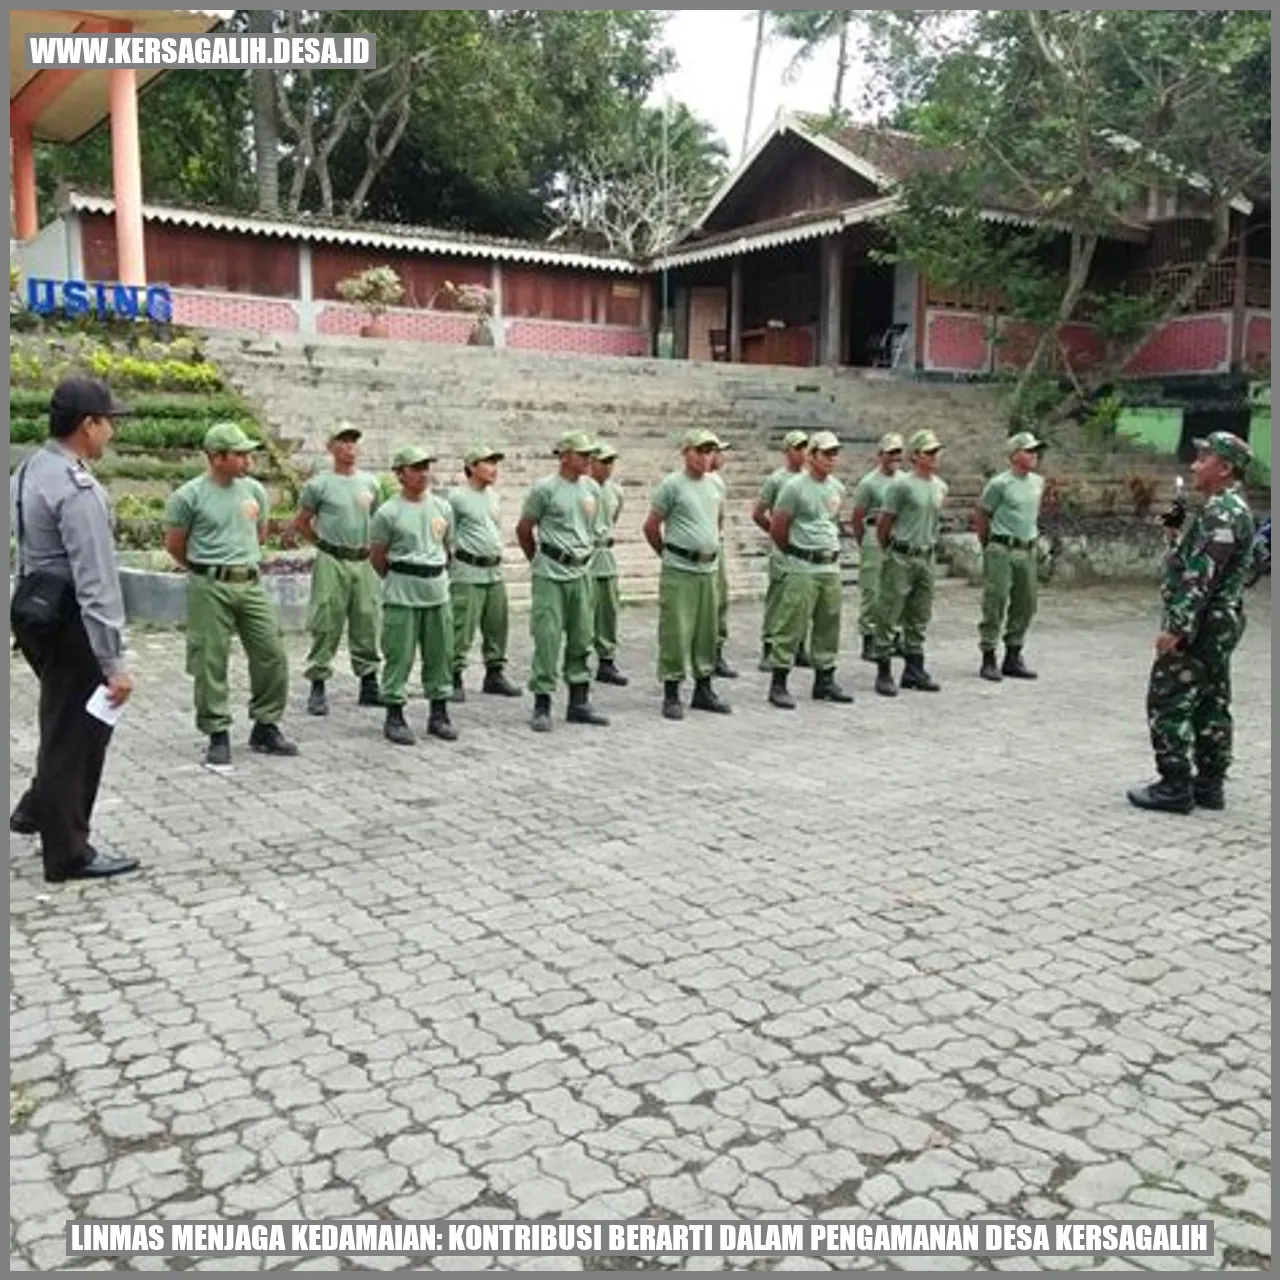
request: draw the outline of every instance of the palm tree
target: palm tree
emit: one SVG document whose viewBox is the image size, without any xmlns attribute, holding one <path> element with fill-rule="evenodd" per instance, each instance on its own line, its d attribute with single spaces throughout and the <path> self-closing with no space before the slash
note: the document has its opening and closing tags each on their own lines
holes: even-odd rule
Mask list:
<svg viewBox="0 0 1280 1280">
<path fill-rule="evenodd" d="M 767 11 L 759 10 L 757 14 L 756 27 L 743 133 L 740 155 L 740 160 L 744 157 L 750 141 L 751 128 L 754 112 L 760 59 L 765 38 L 765 21 Z"/>
<path fill-rule="evenodd" d="M 268 66 L 250 70 L 253 102 L 253 129 L 258 212 L 275 215 L 279 213 L 279 131 L 276 107 L 276 71 Z M 248 30 L 255 34 L 270 35 L 273 31 L 275 13 L 271 10 L 248 10 Z"/>
<path fill-rule="evenodd" d="M 783 38 L 799 42 L 801 46 L 788 68 L 787 77 L 792 80 L 801 67 L 834 38 L 838 41 L 837 69 L 832 101 L 832 115 L 838 113 L 842 107 L 845 79 L 848 66 L 848 36 L 853 11 L 846 10 L 824 11 L 772 11 L 768 11 L 774 32 Z"/>
</svg>

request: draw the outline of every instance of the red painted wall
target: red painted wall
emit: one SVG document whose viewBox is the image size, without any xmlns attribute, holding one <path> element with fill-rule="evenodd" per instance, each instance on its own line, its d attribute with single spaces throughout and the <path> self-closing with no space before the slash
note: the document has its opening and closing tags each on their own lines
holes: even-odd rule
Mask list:
<svg viewBox="0 0 1280 1280">
<path fill-rule="evenodd" d="M 1226 372 L 1230 367 L 1231 313 L 1210 313 L 1177 318 L 1155 333 L 1123 370 L 1130 376 L 1161 374 Z"/>
<path fill-rule="evenodd" d="M 1246 325 L 1245 350 L 1245 362 L 1251 369 L 1270 368 L 1271 360 L 1271 316 L 1265 313 L 1253 313 L 1248 315 Z"/>
</svg>

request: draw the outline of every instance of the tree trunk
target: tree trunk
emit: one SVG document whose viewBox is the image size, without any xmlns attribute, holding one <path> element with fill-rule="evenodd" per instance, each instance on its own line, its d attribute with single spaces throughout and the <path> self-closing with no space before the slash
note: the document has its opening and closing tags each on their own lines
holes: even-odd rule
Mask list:
<svg viewBox="0 0 1280 1280">
<path fill-rule="evenodd" d="M 844 11 L 841 16 L 838 34 L 838 57 L 832 107 L 832 115 L 837 114 L 841 111 L 844 93 L 844 83 L 847 69 L 850 16 L 848 11 Z"/>
<path fill-rule="evenodd" d="M 758 10 L 754 45 L 746 108 L 740 159 L 744 158 L 749 145 L 757 91 L 758 73 L 764 38 L 766 10 Z"/>
<path fill-rule="evenodd" d="M 257 193 L 257 211 L 273 215 L 279 214 L 279 131 L 276 106 L 276 72 L 269 67 L 251 69 L 255 166 Z M 248 29 L 250 33 L 270 36 L 273 26 L 274 10 L 250 10 L 248 14 Z"/>
</svg>

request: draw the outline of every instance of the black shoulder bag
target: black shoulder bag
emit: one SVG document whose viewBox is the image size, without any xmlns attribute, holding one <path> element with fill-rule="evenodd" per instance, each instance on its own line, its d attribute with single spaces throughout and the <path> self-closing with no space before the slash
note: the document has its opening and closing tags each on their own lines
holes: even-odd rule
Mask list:
<svg viewBox="0 0 1280 1280">
<path fill-rule="evenodd" d="M 26 573 L 24 560 L 25 528 L 23 514 L 23 491 L 29 459 L 19 468 L 16 507 L 18 547 L 18 580 L 11 599 L 10 621 L 14 637 L 24 651 L 44 649 L 69 622 L 75 605 L 74 583 L 66 577 L 45 571 Z"/>
</svg>

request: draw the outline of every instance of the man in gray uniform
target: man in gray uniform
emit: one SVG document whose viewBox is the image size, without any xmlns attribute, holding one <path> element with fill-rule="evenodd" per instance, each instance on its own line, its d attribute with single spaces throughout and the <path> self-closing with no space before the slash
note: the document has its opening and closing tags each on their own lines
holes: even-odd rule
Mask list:
<svg viewBox="0 0 1280 1280">
<path fill-rule="evenodd" d="M 10 607 L 14 637 L 40 682 L 40 739 L 36 779 L 10 819 L 11 829 L 39 831 L 46 882 L 101 878 L 135 870 L 137 860 L 96 851 L 87 838 L 112 727 L 86 710 L 90 697 L 104 684 L 109 705 L 122 708 L 133 690 L 127 659 L 123 600 L 116 566 L 107 495 L 85 464 L 101 458 L 112 436 L 114 418 L 127 412 L 102 382 L 71 377 L 55 387 L 50 408 L 50 440 L 22 464 L 10 481 L 22 583 Z M 57 603 L 43 626 L 36 627 L 22 607 L 28 591 Z"/>
</svg>

